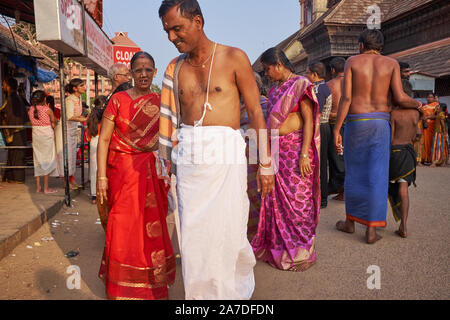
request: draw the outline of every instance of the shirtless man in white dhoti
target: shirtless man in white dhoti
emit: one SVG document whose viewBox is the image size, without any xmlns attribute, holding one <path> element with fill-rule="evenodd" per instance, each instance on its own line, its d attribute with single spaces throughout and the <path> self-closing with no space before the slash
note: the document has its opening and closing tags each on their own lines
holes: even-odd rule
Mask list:
<svg viewBox="0 0 450 320">
<path fill-rule="evenodd" d="M 240 132 L 240 94 L 244 99 L 251 126 L 258 132 L 266 130 L 266 126 L 260 103 L 260 96 L 249 59 L 242 50 L 214 43 L 206 37 L 203 28 L 205 22 L 197 0 L 164 0 L 158 12 L 168 37 L 182 55 L 173 61 L 166 70 L 163 86 L 160 125 L 160 156 L 172 161 L 172 167 L 176 166 L 178 211 L 180 224 L 181 259 L 186 299 L 250 299 L 254 289 L 253 268 L 256 260 L 246 236 L 249 208 L 247 192 L 247 162 L 245 156 L 246 144 Z M 274 183 L 270 147 L 259 155 L 261 171 L 258 175 L 258 184 L 262 198 L 272 190 Z"/>
</svg>

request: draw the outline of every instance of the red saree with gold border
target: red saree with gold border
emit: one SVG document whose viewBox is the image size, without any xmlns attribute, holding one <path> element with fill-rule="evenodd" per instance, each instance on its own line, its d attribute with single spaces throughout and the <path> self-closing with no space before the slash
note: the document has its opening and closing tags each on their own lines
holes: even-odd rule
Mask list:
<svg viewBox="0 0 450 320">
<path fill-rule="evenodd" d="M 108 207 L 109 211 L 106 232 L 105 247 L 99 273 L 99 277 L 104 281 L 108 299 L 136 300 L 140 299 L 151 300 L 168 299 L 168 286 L 174 282 L 176 265 L 171 242 L 167 229 L 166 218 L 168 210 L 167 188 L 163 177 L 159 176 L 155 164 L 156 159 L 153 152 L 157 147 L 159 128 L 160 96 L 153 93 L 133 100 L 126 91 L 114 94 L 104 113 L 104 117 L 115 122 L 115 128 L 110 141 L 107 163 L 108 191 Z"/>
</svg>

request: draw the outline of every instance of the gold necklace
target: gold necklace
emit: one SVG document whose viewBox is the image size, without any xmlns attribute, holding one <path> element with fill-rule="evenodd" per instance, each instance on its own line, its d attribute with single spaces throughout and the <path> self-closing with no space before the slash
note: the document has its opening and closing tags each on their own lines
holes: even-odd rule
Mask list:
<svg viewBox="0 0 450 320">
<path fill-rule="evenodd" d="M 211 53 L 207 59 L 202 63 L 198 65 L 195 65 L 191 63 L 190 58 L 189 56 L 187 60 L 187 61 L 191 66 L 196 68 L 199 67 L 205 68 L 206 61 L 207 63 L 212 56 L 214 51 L 214 48 L 211 52 Z M 215 46 L 215 43 L 214 44 Z"/>
<path fill-rule="evenodd" d="M 372 49 L 370 50 L 368 50 L 363 53 L 365 54 L 373 54 L 380 55 L 380 52 Z"/>
<path fill-rule="evenodd" d="M 282 81 L 280 81 L 278 87 L 279 87 L 283 84 L 291 79 L 294 74 L 291 72 L 290 73 L 290 74 L 286 80 Z"/>
</svg>

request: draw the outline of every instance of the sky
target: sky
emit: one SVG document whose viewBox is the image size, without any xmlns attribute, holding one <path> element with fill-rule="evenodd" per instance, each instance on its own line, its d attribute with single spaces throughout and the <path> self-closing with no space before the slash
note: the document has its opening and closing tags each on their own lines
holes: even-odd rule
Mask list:
<svg viewBox="0 0 450 320">
<path fill-rule="evenodd" d="M 237 47 L 245 51 L 252 63 L 267 49 L 276 45 L 294 33 L 299 30 L 299 0 L 199 0 L 205 20 L 205 33 L 210 40 L 226 45 Z M 112 38 L 116 32 L 128 32 L 128 36 L 143 50 L 148 52 L 154 57 L 158 71 L 154 83 L 161 87 L 163 75 L 166 67 L 171 60 L 179 55 L 173 44 L 169 42 L 158 15 L 158 10 L 162 0 L 105 0 L 103 4 L 103 30 Z"/>
</svg>

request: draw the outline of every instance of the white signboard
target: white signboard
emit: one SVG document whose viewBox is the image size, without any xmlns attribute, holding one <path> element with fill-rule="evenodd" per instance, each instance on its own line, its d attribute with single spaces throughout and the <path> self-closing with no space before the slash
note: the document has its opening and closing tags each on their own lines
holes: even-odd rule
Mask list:
<svg viewBox="0 0 450 320">
<path fill-rule="evenodd" d="M 66 56 L 79 55 L 84 55 L 83 22 L 83 12 L 81 4 L 76 0 L 34 0 L 35 18 L 36 26 L 37 40 L 62 53 Z M 105 33 L 99 27 L 86 11 L 85 16 L 87 43 L 87 57 L 73 57 L 71 58 L 94 70 L 99 74 L 106 75 L 109 68 L 113 63 L 113 50 L 112 43 Z"/>
<path fill-rule="evenodd" d="M 422 91 L 427 91 L 434 92 L 435 90 L 435 78 L 421 74 L 417 73 L 415 74 L 411 74 L 410 77 L 410 81 L 413 87 L 413 90 Z"/>
</svg>

